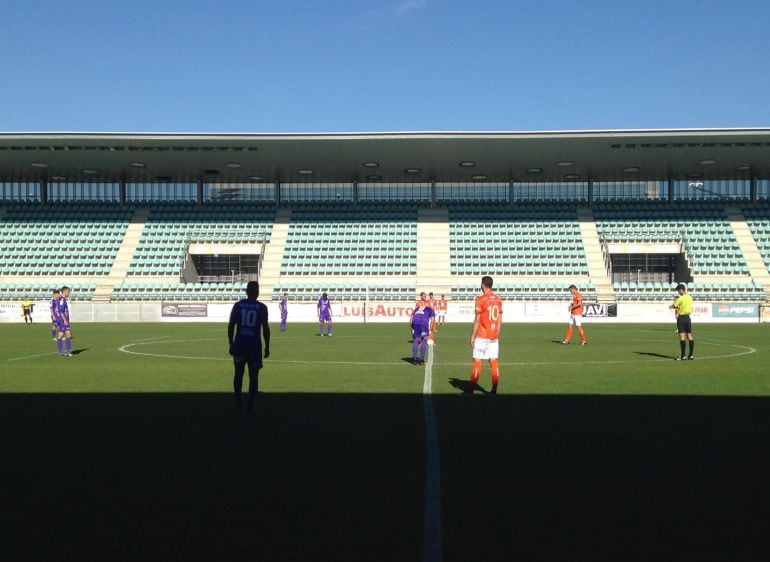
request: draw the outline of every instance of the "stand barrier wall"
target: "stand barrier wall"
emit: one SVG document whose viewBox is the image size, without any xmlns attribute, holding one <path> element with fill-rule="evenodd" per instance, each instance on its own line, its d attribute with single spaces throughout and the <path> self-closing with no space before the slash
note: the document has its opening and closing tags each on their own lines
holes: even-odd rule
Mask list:
<svg viewBox="0 0 770 562">
<path fill-rule="evenodd" d="M 75 301 L 70 303 L 72 323 L 99 322 L 228 322 L 232 303 L 176 302 L 126 302 L 102 304 Z M 648 323 L 675 322 L 673 313 L 668 307 L 670 302 L 634 303 L 621 302 L 616 304 L 587 303 L 583 319 L 587 323 Z M 341 303 L 333 303 L 333 321 L 347 323 L 408 323 L 414 303 L 410 301 L 398 302 L 364 302 L 346 301 Z M 717 303 L 696 301 L 692 317 L 696 322 L 717 323 L 749 323 L 770 322 L 770 307 L 764 304 L 752 303 Z M 545 323 L 567 323 L 568 311 L 566 302 L 534 302 L 508 301 L 504 304 L 504 323 L 540 322 Z M 474 316 L 473 302 L 449 302 L 446 323 L 472 323 Z M 289 322 L 317 322 L 316 303 L 289 303 Z M 23 323 L 20 302 L 0 302 L 0 323 Z M 35 302 L 32 319 L 38 323 L 50 323 L 48 301 Z M 270 322 L 279 322 L 278 302 L 267 302 Z"/>
</svg>

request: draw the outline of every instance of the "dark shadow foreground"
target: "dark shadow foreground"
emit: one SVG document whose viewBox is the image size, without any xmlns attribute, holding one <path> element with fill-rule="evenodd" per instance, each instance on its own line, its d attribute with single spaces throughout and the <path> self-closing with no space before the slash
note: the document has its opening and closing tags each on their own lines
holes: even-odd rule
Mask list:
<svg viewBox="0 0 770 562">
<path fill-rule="evenodd" d="M 265 560 L 421 560 L 422 553 L 424 447 L 422 395 L 261 394 L 258 413 L 235 415 L 229 394 L 58 395 L 0 395 L 0 439 L 3 445 L 2 488 L 3 560 Z M 432 397 L 441 442 L 444 560 L 768 560 L 767 522 L 770 515 L 770 400 L 761 398 L 542 396 L 437 396 Z"/>
</svg>

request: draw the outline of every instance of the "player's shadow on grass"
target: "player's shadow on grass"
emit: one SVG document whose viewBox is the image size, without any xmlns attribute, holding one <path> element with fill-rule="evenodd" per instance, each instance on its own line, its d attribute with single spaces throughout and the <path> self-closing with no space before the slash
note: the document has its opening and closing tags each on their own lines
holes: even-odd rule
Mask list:
<svg viewBox="0 0 770 562">
<path fill-rule="evenodd" d="M 79 349 L 75 349 L 71 351 L 72 355 L 78 355 L 84 352 L 89 350 L 89 348 L 83 348 Z"/>
<path fill-rule="evenodd" d="M 415 362 L 411 356 L 409 357 L 404 357 L 401 359 L 402 361 L 411 365 L 417 365 L 419 364 Z"/>
<path fill-rule="evenodd" d="M 672 359 L 672 355 L 667 355 L 654 352 L 650 352 L 636 351 L 635 353 L 639 355 L 643 355 L 648 356 L 661 358 L 668 359 Z"/>
<path fill-rule="evenodd" d="M 450 378 L 449 381 L 450 385 L 459 390 L 463 392 L 470 392 L 471 388 L 470 381 L 462 379 L 454 378 Z M 476 384 L 475 391 L 485 394 L 489 392 L 478 384 Z"/>
</svg>

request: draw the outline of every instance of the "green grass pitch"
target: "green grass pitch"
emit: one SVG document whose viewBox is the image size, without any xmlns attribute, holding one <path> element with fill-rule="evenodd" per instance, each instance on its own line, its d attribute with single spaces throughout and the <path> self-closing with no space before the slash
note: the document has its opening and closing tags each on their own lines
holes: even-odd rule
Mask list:
<svg viewBox="0 0 770 562">
<path fill-rule="evenodd" d="M 426 445 L 423 389 L 425 368 L 413 365 L 407 325 L 337 324 L 332 338 L 318 337 L 316 325 L 291 325 L 284 334 L 273 327 L 272 353 L 261 374 L 258 411 L 252 416 L 235 414 L 231 395 L 232 369 L 223 324 L 76 324 L 73 357 L 57 357 L 47 325 L 0 325 L 0 420 L 3 559 L 10 560 L 422 560 Z M 561 345 L 565 326 L 549 324 L 506 324 L 502 335 L 500 395 L 459 396 L 470 371 L 469 325 L 447 325 L 438 332 L 432 369 L 431 400 L 439 437 L 443 560 L 765 560 L 769 557 L 770 475 L 770 327 L 763 325 L 695 325 L 697 361 L 675 363 L 678 346 L 672 323 L 656 325 L 589 324 L 589 346 Z M 480 383 L 488 390 L 489 377 L 486 365 Z"/>
</svg>

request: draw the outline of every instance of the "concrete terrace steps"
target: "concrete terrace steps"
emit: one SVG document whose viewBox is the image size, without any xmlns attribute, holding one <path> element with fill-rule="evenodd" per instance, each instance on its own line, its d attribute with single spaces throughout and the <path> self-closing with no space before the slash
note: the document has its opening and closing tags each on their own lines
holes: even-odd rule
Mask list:
<svg viewBox="0 0 770 562">
<path fill-rule="evenodd" d="M 263 256 L 259 278 L 260 286 L 260 293 L 263 299 L 268 300 L 272 297 L 273 289 L 280 276 L 280 270 L 287 239 L 290 220 L 291 222 L 291 210 L 287 208 L 278 208 L 271 232 L 270 241 L 266 246 L 265 251 L 265 255 Z"/>
<path fill-rule="evenodd" d="M 753 235 L 748 225 L 741 209 L 735 205 L 725 205 L 725 212 L 733 230 L 741 251 L 743 255 L 750 273 L 752 280 L 761 284 L 766 290 L 770 290 L 770 273 L 767 268 L 759 250 Z"/>
<path fill-rule="evenodd" d="M 121 244 L 106 280 L 102 280 L 97 286 L 91 301 L 98 303 L 102 303 L 109 302 L 115 285 L 126 278 L 129 266 L 136 250 L 150 212 L 149 208 L 137 208 L 134 213 L 130 221 Z"/>
<path fill-rule="evenodd" d="M 417 274 L 416 279 L 417 291 L 432 292 L 436 295 L 451 293 L 450 245 L 449 210 L 445 208 L 420 208 L 418 212 L 417 235 Z"/>
<path fill-rule="evenodd" d="M 606 267 L 593 212 L 589 207 L 581 207 L 576 210 L 590 277 L 597 292 L 597 301 L 602 302 L 614 302 L 616 299 L 611 279 L 608 274 Z"/>
</svg>

